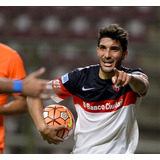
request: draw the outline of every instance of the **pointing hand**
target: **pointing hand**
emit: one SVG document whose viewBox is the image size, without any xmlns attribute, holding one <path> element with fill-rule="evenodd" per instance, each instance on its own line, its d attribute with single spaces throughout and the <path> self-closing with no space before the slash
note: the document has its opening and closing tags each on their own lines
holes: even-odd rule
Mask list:
<svg viewBox="0 0 160 160">
<path fill-rule="evenodd" d="M 126 72 L 118 70 L 119 69 L 114 68 L 114 76 L 112 78 L 112 83 L 117 85 L 118 86 L 123 86 L 123 87 L 127 85 L 130 81 L 131 77 L 131 74 L 127 74 Z"/>
</svg>

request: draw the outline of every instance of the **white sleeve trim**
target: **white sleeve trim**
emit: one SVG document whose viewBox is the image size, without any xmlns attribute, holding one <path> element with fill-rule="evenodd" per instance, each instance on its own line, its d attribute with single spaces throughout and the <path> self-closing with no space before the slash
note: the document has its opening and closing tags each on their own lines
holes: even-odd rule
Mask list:
<svg viewBox="0 0 160 160">
<path fill-rule="evenodd" d="M 57 103 L 61 102 L 63 99 L 59 97 L 55 94 L 56 95 L 52 95 L 51 98 L 53 100 Z"/>
</svg>

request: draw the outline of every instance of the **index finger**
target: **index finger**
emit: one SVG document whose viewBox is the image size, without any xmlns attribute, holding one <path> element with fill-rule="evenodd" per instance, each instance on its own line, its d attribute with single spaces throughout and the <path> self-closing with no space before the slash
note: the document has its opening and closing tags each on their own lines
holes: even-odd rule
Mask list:
<svg viewBox="0 0 160 160">
<path fill-rule="evenodd" d="M 120 72 L 116 69 L 118 68 L 115 68 L 113 69 L 116 77 L 118 77 L 119 73 Z"/>
</svg>

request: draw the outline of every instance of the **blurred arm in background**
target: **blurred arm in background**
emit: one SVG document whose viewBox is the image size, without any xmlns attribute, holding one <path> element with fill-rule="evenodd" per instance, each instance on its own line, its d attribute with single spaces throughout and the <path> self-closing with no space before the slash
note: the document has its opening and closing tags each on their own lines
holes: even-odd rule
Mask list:
<svg viewBox="0 0 160 160">
<path fill-rule="evenodd" d="M 22 91 L 21 91 L 23 95 L 28 96 L 34 97 L 38 97 L 46 99 L 46 98 L 50 98 L 50 95 L 54 93 L 53 89 L 50 89 L 50 87 L 47 88 L 46 86 L 47 80 L 39 79 L 37 78 L 40 76 L 45 72 L 45 68 L 42 68 L 37 71 L 34 72 L 29 75 L 23 80 L 20 82 L 22 82 L 21 87 L 22 87 Z M 0 93 L 14 93 L 14 82 L 16 81 L 9 79 L 5 78 L 1 78 L 0 81 Z"/>
</svg>

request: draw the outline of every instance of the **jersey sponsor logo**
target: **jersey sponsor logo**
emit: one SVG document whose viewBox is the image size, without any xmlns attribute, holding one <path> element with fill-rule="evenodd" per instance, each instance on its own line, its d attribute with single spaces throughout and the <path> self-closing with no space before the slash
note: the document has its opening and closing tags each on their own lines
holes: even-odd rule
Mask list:
<svg viewBox="0 0 160 160">
<path fill-rule="evenodd" d="M 84 109 L 85 107 L 88 111 L 89 110 L 99 111 L 97 110 L 102 111 L 100 110 L 105 111 L 117 110 L 119 107 L 120 109 L 123 103 L 123 99 L 122 99 L 118 102 L 113 103 L 115 104 L 106 103 L 103 105 L 96 105 L 98 106 L 94 105 L 95 106 L 90 105 L 90 103 L 87 103 L 83 102 Z"/>
<path fill-rule="evenodd" d="M 140 96 L 136 93 L 132 91 L 127 92 L 126 94 L 122 95 L 119 97 L 115 99 L 107 100 L 96 102 L 94 102 L 86 101 L 76 96 L 72 97 L 74 98 L 74 104 L 79 104 L 79 106 L 81 106 L 85 111 L 93 113 L 98 113 L 109 112 L 113 112 L 118 110 L 122 108 L 123 107 L 132 105 L 136 105 L 135 104 L 137 100 Z"/>
<path fill-rule="evenodd" d="M 66 83 L 69 79 L 68 74 L 68 73 L 64 75 L 61 77 L 62 84 Z"/>
<path fill-rule="evenodd" d="M 82 90 L 83 91 L 87 91 L 95 89 L 96 88 L 85 88 L 83 85 Z"/>
</svg>

